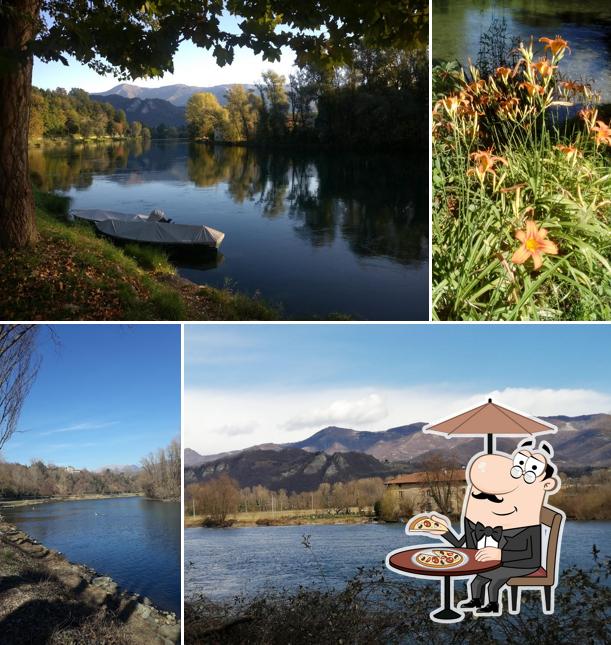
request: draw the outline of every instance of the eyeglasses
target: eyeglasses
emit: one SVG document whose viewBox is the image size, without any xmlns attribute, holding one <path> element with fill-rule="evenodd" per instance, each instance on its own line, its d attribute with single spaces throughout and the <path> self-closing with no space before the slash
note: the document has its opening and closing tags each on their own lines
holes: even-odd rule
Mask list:
<svg viewBox="0 0 611 645">
<path fill-rule="evenodd" d="M 525 483 L 532 484 L 536 480 L 537 476 L 535 472 L 531 470 L 525 471 L 518 465 L 514 465 L 511 469 L 510 473 L 513 478 L 517 479 L 523 476 Z"/>
</svg>

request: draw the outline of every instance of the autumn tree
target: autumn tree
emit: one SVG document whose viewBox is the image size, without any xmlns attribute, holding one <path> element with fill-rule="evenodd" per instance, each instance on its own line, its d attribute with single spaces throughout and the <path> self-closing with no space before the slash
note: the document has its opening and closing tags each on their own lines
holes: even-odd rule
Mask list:
<svg viewBox="0 0 611 645">
<path fill-rule="evenodd" d="M 224 138 L 229 141 L 247 141 L 253 139 L 256 133 L 259 113 L 259 106 L 258 97 L 251 92 L 247 92 L 243 85 L 232 85 L 225 94 L 227 115 L 226 129 L 224 133 Z"/>
<path fill-rule="evenodd" d="M 464 480 L 464 473 L 456 461 L 450 458 L 445 458 L 440 455 L 434 455 L 424 463 L 427 490 L 437 506 L 439 512 L 450 517 L 455 510 L 455 503 L 457 499 L 457 490 Z"/>
<path fill-rule="evenodd" d="M 280 139 L 286 134 L 287 120 L 289 105 L 288 97 L 285 88 L 286 79 L 272 70 L 268 70 L 262 74 L 262 82 L 256 85 L 261 98 L 259 122 L 260 134 L 262 138 L 276 140 Z"/>
<path fill-rule="evenodd" d="M 223 122 L 226 118 L 226 112 L 220 104 L 214 94 L 207 92 L 193 94 L 189 99 L 186 105 L 185 116 L 192 138 L 199 140 L 213 140 L 215 137 L 215 130 L 220 127 Z"/>
<path fill-rule="evenodd" d="M 296 52 L 299 65 L 315 59 L 343 62 L 350 56 L 350 45 L 362 37 L 380 47 L 407 46 L 415 40 L 426 41 L 428 33 L 428 3 L 424 0 L 363 0 L 296 3 L 291 0 L 273 0 L 263 3 L 246 0 L 219 0 L 210 4 L 192 0 L 159 0 L 141 3 L 130 0 L 94 0 L 90 2 L 67 0 L 0 0 L 0 218 L 0 248 L 25 246 L 36 239 L 33 198 L 29 179 L 27 148 L 33 57 L 68 64 L 66 54 L 102 73 L 112 73 L 122 80 L 161 76 L 166 72 L 173 72 L 173 56 L 181 43 L 187 40 L 202 48 L 211 50 L 220 66 L 233 62 L 235 47 L 248 47 L 269 61 L 279 61 L 282 47 L 290 47 Z M 225 11 L 237 18 L 238 30 L 230 32 L 223 30 L 219 19 Z"/>
<path fill-rule="evenodd" d="M 318 95 L 318 85 L 309 68 L 302 68 L 289 76 L 289 86 L 288 95 L 290 100 L 291 110 L 291 118 L 293 126 L 303 130 L 311 126 L 313 105 Z"/>
</svg>

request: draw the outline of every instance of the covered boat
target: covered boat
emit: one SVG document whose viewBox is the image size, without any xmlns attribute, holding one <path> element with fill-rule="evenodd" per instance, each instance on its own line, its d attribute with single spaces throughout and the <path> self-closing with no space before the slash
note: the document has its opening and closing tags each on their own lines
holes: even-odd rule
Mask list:
<svg viewBox="0 0 611 645">
<path fill-rule="evenodd" d="M 145 221 L 170 223 L 171 219 L 167 218 L 162 210 L 158 209 L 153 210 L 149 215 L 141 214 L 129 214 L 120 212 L 96 209 L 87 209 L 85 210 L 72 210 L 70 214 L 75 218 L 95 222 L 111 220 L 124 221 Z"/>
<path fill-rule="evenodd" d="M 225 236 L 224 233 L 209 227 L 174 223 L 159 209 L 155 209 L 148 215 L 140 214 L 136 215 L 96 209 L 70 211 L 70 215 L 75 218 L 92 222 L 100 233 L 117 240 L 161 245 L 179 248 L 184 248 L 188 247 L 218 249 Z"/>
<path fill-rule="evenodd" d="M 206 226 L 201 226 L 145 221 L 126 221 L 109 219 L 95 222 L 97 230 L 112 238 L 127 241 L 173 246 L 194 246 L 218 249 L 225 236 L 224 233 Z"/>
</svg>

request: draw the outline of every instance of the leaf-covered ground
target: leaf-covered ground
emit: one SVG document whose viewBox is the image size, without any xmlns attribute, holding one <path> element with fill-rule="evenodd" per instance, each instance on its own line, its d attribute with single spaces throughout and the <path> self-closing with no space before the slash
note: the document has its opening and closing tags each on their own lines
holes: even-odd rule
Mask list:
<svg viewBox="0 0 611 645">
<path fill-rule="evenodd" d="M 40 239 L 35 246 L 17 251 L 0 252 L 0 319 L 9 320 L 253 320 L 278 318 L 279 313 L 261 301 L 237 293 L 194 284 L 180 278 L 163 255 L 153 250 L 132 246 L 123 250 L 96 235 L 91 226 L 84 223 L 69 224 L 64 218 L 68 200 L 51 195 L 37 194 L 37 220 Z"/>
</svg>

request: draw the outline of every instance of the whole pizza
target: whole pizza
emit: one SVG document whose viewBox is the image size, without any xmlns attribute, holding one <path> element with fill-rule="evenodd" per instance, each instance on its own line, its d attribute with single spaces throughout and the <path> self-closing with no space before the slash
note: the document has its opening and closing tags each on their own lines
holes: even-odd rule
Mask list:
<svg viewBox="0 0 611 645">
<path fill-rule="evenodd" d="M 465 561 L 465 556 L 461 553 L 453 550 L 434 549 L 427 551 L 422 551 L 415 556 L 415 561 L 422 566 L 430 568 L 449 568 L 458 566 Z"/>
</svg>

